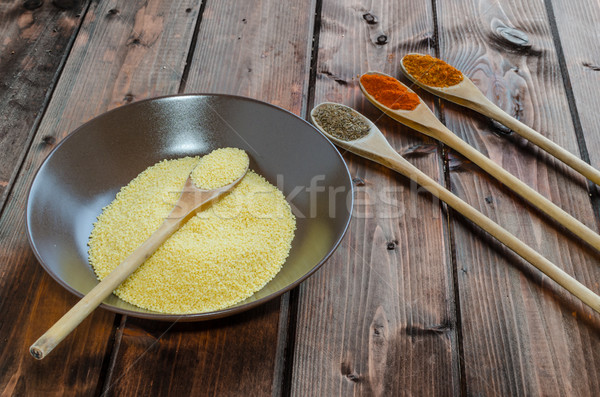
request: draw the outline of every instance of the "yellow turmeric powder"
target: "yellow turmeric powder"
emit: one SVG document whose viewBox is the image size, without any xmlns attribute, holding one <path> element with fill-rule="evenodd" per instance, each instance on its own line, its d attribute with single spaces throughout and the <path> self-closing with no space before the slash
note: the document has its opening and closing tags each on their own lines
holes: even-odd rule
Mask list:
<svg viewBox="0 0 600 397">
<path fill-rule="evenodd" d="M 403 65 L 407 72 L 415 79 L 422 84 L 434 87 L 446 87 L 453 86 L 459 83 L 463 80 L 463 75 L 460 71 L 442 60 L 433 57 L 429 55 L 410 54 L 403 57 Z"/>
</svg>

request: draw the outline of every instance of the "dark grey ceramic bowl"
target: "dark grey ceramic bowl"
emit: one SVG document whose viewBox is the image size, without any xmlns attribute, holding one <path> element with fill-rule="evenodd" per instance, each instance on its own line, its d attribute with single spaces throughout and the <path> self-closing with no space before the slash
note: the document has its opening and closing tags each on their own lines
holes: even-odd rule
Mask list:
<svg viewBox="0 0 600 397">
<path fill-rule="evenodd" d="M 248 98 L 220 95 L 183 95 L 146 100 L 121 107 L 97 117 L 78 128 L 58 145 L 41 166 L 31 187 L 27 207 L 27 230 L 32 249 L 46 271 L 63 286 L 78 296 L 82 296 L 92 289 L 98 282 L 88 261 L 87 242 L 97 216 L 114 198 L 119 189 L 148 167 L 163 159 L 205 154 L 219 147 L 238 147 L 247 151 L 251 159 L 251 167 L 283 190 L 297 217 L 297 229 L 290 254 L 280 273 L 261 290 L 237 305 L 215 312 L 182 315 L 167 315 L 139 308 L 121 300 L 113 294 L 101 306 L 112 311 L 138 317 L 162 320 L 201 320 L 222 317 L 243 311 L 263 303 L 293 288 L 318 269 L 338 245 L 350 222 L 352 206 L 352 182 L 344 161 L 334 146 L 310 124 L 289 112 L 277 107 Z"/>
</svg>

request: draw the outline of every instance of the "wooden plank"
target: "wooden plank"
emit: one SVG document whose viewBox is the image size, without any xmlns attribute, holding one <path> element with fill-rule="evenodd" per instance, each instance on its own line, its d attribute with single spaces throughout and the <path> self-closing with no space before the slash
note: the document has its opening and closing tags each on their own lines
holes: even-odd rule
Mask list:
<svg viewBox="0 0 600 397">
<path fill-rule="evenodd" d="M 429 194 L 424 194 L 408 180 L 391 171 L 346 152 L 344 157 L 357 181 L 353 220 L 349 232 L 336 252 L 321 270 L 301 285 L 291 386 L 291 395 L 458 395 L 460 391 L 459 366 L 451 266 L 442 207 Z M 322 6 L 315 94 L 314 102 L 337 101 L 353 107 L 377 123 L 395 148 L 406 155 L 418 168 L 443 183 L 437 144 L 385 117 L 363 98 L 358 87 L 358 75 L 370 70 L 380 71 L 400 77 L 400 58 L 405 51 L 428 51 L 433 35 L 431 2 L 374 2 L 368 7 L 351 5 L 341 0 L 324 0 Z"/>
<path fill-rule="evenodd" d="M 457 218 L 452 223 L 456 256 L 464 355 L 465 393 L 472 395 L 594 395 L 598 389 L 600 339 L 598 335 L 600 317 L 509 251 Z M 457 67 L 474 80 L 487 96 L 506 110 L 573 153 L 578 153 L 575 134 L 545 8 L 541 2 L 462 1 L 437 3 L 441 57 Z M 451 184 L 454 191 L 592 289 L 599 293 L 600 269 L 597 265 L 599 254 L 580 243 L 479 171 L 463 164 L 451 173 Z M 459 107 L 444 103 L 447 126 L 502 166 L 597 231 L 584 180 L 555 160 L 513 135 L 505 136 L 487 120 Z"/>
<path fill-rule="evenodd" d="M 246 2 L 242 5 L 238 2 L 229 0 L 215 4 L 207 4 L 198 36 L 196 49 L 185 88 L 185 92 L 210 92 L 242 95 L 262 100 L 284 108 L 299 115 L 304 114 L 308 89 L 308 81 L 315 0 L 300 2 L 289 1 L 255 0 Z"/>
<path fill-rule="evenodd" d="M 550 1 L 551 9 L 556 21 L 555 25 L 558 32 L 568 76 L 565 82 L 571 84 L 566 89 L 571 90 L 577 110 L 578 120 L 591 162 L 594 167 L 600 168 L 600 141 L 597 137 L 598 125 L 600 125 L 600 115 L 597 110 L 600 106 L 600 54 L 600 43 L 598 31 L 598 21 L 600 17 L 600 3 L 577 0 L 566 3 L 558 1 Z"/>
<path fill-rule="evenodd" d="M 69 10 L 60 9 L 49 2 L 24 2 L 20 0 L 0 3 L 0 62 L 0 104 L 2 104 L 2 115 L 0 119 L 0 209 L 4 205 L 6 197 L 33 136 L 35 128 L 47 103 L 47 99 L 51 92 L 81 21 L 80 15 L 87 7 L 89 1 L 75 2 Z"/>
<path fill-rule="evenodd" d="M 102 373 L 106 368 L 112 346 L 114 315 L 99 309 L 43 361 L 35 361 L 28 353 L 28 346 L 75 303 L 76 299 L 46 275 L 35 259 L 26 241 L 24 212 L 27 193 L 35 171 L 52 148 L 73 129 L 83 122 L 110 108 L 132 100 L 156 95 L 177 92 L 199 8 L 196 1 L 154 1 L 123 2 L 118 8 L 108 2 L 94 2 L 90 8 L 38 130 L 0 221 L 0 308 L 3 314 L 0 327 L 0 340 L 4 341 L 0 354 L 3 369 L 0 373 L 0 393 L 8 395 L 90 395 L 100 393 L 103 385 Z"/>
<path fill-rule="evenodd" d="M 155 335 L 166 327 L 127 321 L 116 362 L 112 381 L 108 384 L 110 395 L 167 395 L 171 394 L 256 395 L 267 395 L 281 389 L 283 371 L 284 337 L 287 331 L 285 318 L 280 318 L 280 303 L 284 298 L 242 315 L 214 322 L 176 326 L 160 338 L 158 349 L 147 349 L 153 340 L 139 339 L 140 328 Z M 306 105 L 310 59 L 310 46 L 315 3 L 273 0 L 256 0 L 243 2 L 229 0 L 207 3 L 202 15 L 196 46 L 184 86 L 184 92 L 214 92 L 244 95 L 273 103 L 299 114 Z M 123 379 L 117 376 L 127 372 Z"/>
<path fill-rule="evenodd" d="M 175 395 L 179 396 L 194 395 L 235 395 L 243 390 L 245 394 L 261 396 L 271 394 L 274 370 L 273 366 L 279 313 L 279 301 L 275 300 L 265 305 L 232 318 L 200 323 L 164 323 L 128 318 L 123 333 L 116 362 L 111 374 L 111 380 L 105 384 L 104 395 L 145 395 L 150 396 Z"/>
</svg>

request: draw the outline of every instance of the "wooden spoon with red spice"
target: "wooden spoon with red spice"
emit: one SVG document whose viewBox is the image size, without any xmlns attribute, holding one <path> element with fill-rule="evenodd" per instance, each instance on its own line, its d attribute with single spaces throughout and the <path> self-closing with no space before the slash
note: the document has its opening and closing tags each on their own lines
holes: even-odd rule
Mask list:
<svg viewBox="0 0 600 397">
<path fill-rule="evenodd" d="M 563 162 L 596 184 L 600 186 L 600 171 L 518 120 L 512 117 L 488 99 L 475 85 L 469 78 L 465 76 L 457 69 L 436 58 L 421 54 L 408 54 L 403 57 L 401 64 L 403 72 L 409 79 L 422 88 L 442 98 L 478 112 L 499 122 Z M 430 76 L 434 73 L 439 73 L 441 67 L 449 72 L 443 76 Z M 448 77 L 457 76 L 461 78 L 449 80 Z M 431 63 L 432 67 L 428 69 L 427 60 Z M 422 70 L 423 75 L 417 75 Z"/>
<path fill-rule="evenodd" d="M 589 228 L 533 189 L 469 145 L 442 124 L 433 113 L 411 89 L 392 77 L 378 72 L 368 72 L 360 77 L 360 88 L 367 99 L 386 114 L 397 121 L 410 127 L 447 145 L 467 158 L 525 199 L 596 249 L 600 252 L 600 236 Z M 395 92 L 397 99 L 392 102 L 393 97 L 387 93 L 381 94 L 381 90 Z M 384 89 L 376 81 L 385 82 Z M 419 100 L 417 105 L 413 106 L 414 98 Z M 374 80 L 375 84 L 370 84 L 370 80 Z M 392 110 L 391 106 L 399 108 Z"/>
<path fill-rule="evenodd" d="M 506 230 L 481 213 L 432 179 L 410 163 L 394 150 L 379 129 L 368 119 L 353 109 L 340 104 L 324 102 L 315 107 L 311 113 L 312 122 L 335 144 L 353 153 L 376 162 L 396 171 L 420 185 L 501 242 L 582 301 L 600 314 L 600 297 L 596 294 Z M 355 139 L 351 137 L 346 140 L 334 136 L 335 132 L 329 131 L 326 125 L 321 125 L 318 111 L 321 106 L 335 106 L 346 110 L 352 115 L 350 120 L 345 120 L 345 123 L 353 123 L 353 120 L 362 121 L 367 124 L 368 131 L 365 135 Z"/>
</svg>

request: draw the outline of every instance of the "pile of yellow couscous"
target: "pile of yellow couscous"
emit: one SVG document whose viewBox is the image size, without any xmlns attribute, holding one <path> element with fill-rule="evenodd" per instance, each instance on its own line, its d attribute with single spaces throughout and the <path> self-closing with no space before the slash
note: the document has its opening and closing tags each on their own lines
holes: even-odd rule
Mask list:
<svg viewBox="0 0 600 397">
<path fill-rule="evenodd" d="M 205 210 L 196 214 L 164 243 L 161 247 L 114 292 L 120 298 L 140 307 L 159 312 L 179 314 L 215 311 L 242 301 L 261 288 L 276 275 L 287 258 L 295 232 L 295 218 L 283 194 L 261 176 L 249 171 L 232 191 Z M 164 160 L 145 170 L 120 191 L 113 202 L 105 208 L 95 224 L 89 240 L 89 260 L 100 280 L 105 277 L 156 230 L 172 209 L 187 178 L 192 170 L 195 183 L 203 188 L 229 183 L 222 181 L 234 174 L 241 163 L 234 159 L 240 153 L 230 152 L 225 157 L 232 155 L 231 167 L 221 161 L 217 171 L 194 169 L 201 159 L 196 156 L 172 160 Z"/>
</svg>

